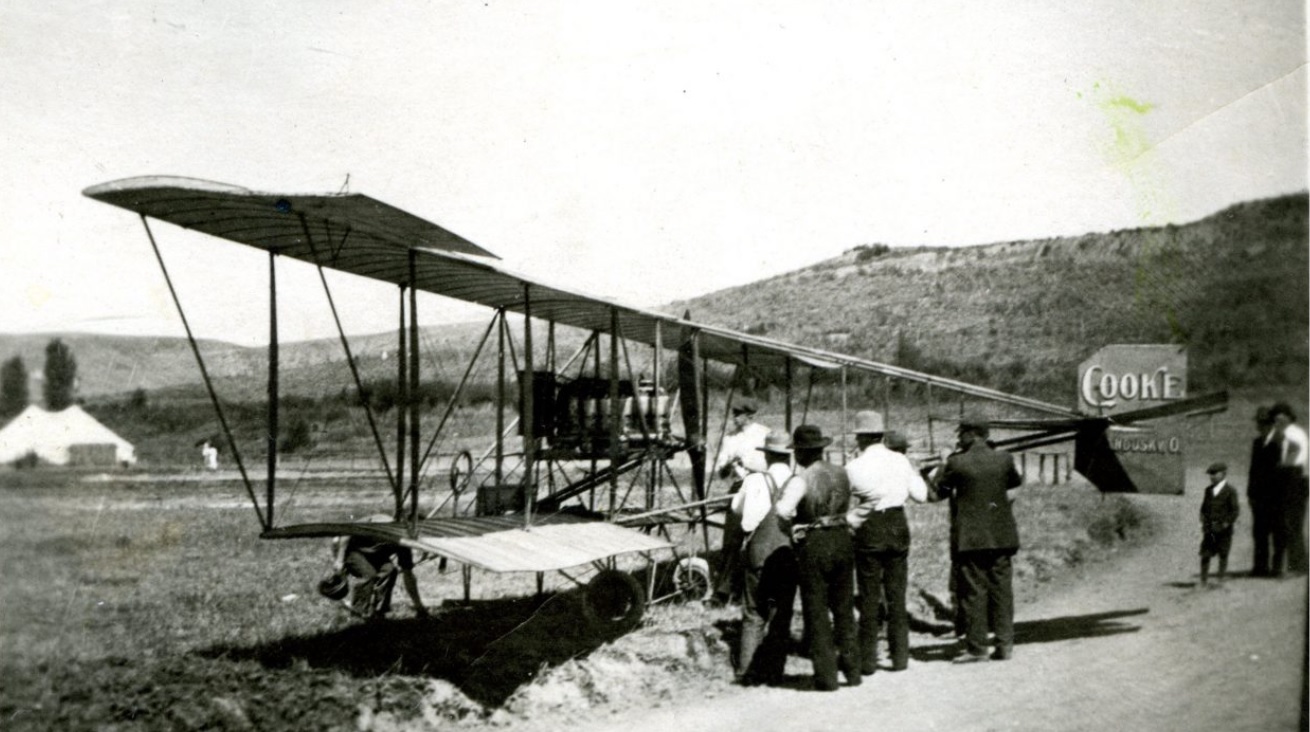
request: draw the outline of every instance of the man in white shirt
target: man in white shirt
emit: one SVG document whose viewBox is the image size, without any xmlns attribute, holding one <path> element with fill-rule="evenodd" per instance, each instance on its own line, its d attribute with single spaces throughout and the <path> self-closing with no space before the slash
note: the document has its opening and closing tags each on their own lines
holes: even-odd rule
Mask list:
<svg viewBox="0 0 1310 732">
<path fill-rule="evenodd" d="M 1296 423 L 1296 414 L 1288 403 L 1280 402 L 1270 407 L 1270 415 L 1274 420 L 1274 430 L 1281 442 L 1280 458 L 1276 474 L 1276 482 L 1280 485 L 1282 513 L 1281 527 L 1286 549 L 1287 570 L 1291 573 L 1305 575 L 1310 568 L 1305 532 L 1307 502 L 1310 492 L 1309 470 L 1310 446 L 1306 431 Z M 1279 574 L 1280 567 L 1276 565 L 1273 569 L 1275 575 Z"/>
<path fill-rule="evenodd" d="M 746 535 L 742 555 L 745 573 L 742 609 L 742 627 L 736 669 L 737 680 L 744 685 L 771 684 L 780 681 L 784 670 L 798 580 L 796 560 L 791 546 L 789 526 L 779 516 L 779 508 L 785 501 L 793 510 L 805 493 L 805 481 L 793 473 L 790 464 L 789 439 L 787 435 L 770 433 L 760 450 L 768 464 L 764 471 L 749 474 L 730 505 Z"/>
<path fill-rule="evenodd" d="M 767 466 L 761 449 L 770 429 L 754 420 L 757 408 L 753 401 L 742 400 L 732 406 L 732 428 L 724 437 L 713 468 L 720 478 L 731 480 L 729 494 L 736 494 L 746 476 L 753 472 L 763 472 Z M 733 513 L 729 512 L 725 517 L 723 538 L 716 584 L 714 601 L 724 605 L 742 594 L 741 569 L 738 560 L 744 534 Z"/>
<path fill-rule="evenodd" d="M 751 472 L 759 472 L 765 470 L 766 464 L 762 452 L 758 449 L 763 446 L 766 438 L 770 431 L 768 427 L 755 421 L 757 409 L 755 403 L 749 400 L 743 400 L 732 407 L 732 427 L 724 437 L 713 468 L 721 479 L 732 479 L 734 493 L 746 476 Z"/>
<path fill-rule="evenodd" d="M 859 592 L 859 631 L 862 674 L 873 674 L 877 668 L 878 606 L 884 600 L 887 608 L 889 653 L 893 672 L 907 668 L 909 619 L 906 604 L 910 539 L 909 528 L 903 507 L 908 498 L 923 503 L 927 498 L 927 485 L 906 455 L 888 449 L 882 442 L 886 430 L 882 414 L 864 410 L 856 415 L 855 433 L 859 455 L 846 466 L 854 504 L 846 516 L 855 536 L 856 573 Z"/>
</svg>

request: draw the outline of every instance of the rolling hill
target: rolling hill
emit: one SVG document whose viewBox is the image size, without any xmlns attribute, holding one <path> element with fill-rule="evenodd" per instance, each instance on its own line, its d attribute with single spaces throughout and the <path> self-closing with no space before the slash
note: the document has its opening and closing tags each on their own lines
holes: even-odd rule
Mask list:
<svg viewBox="0 0 1310 732">
<path fill-rule="evenodd" d="M 836 258 L 763 281 L 669 305 L 670 313 L 689 309 L 695 319 L 784 340 L 841 351 L 1004 389 L 1068 400 L 1077 364 L 1108 343 L 1176 343 L 1188 346 L 1192 386 L 1198 391 L 1259 384 L 1303 384 L 1307 381 L 1308 267 L 1307 195 L 1301 194 L 1239 204 L 1191 224 L 958 248 L 891 248 L 875 244 L 857 247 Z"/>
</svg>

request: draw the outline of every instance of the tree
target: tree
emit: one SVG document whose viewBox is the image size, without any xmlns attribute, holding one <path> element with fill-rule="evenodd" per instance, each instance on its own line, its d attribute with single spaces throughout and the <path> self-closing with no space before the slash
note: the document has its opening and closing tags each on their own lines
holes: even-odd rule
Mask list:
<svg viewBox="0 0 1310 732">
<path fill-rule="evenodd" d="M 44 366 L 44 375 L 43 394 L 47 409 L 53 411 L 60 411 L 73 404 L 74 390 L 76 379 L 76 362 L 69 347 L 56 337 L 46 346 L 46 358 Z"/>
<path fill-rule="evenodd" d="M 28 406 L 30 399 L 28 380 L 29 376 L 26 367 L 21 357 L 16 356 L 4 362 L 0 369 L 0 420 L 4 420 L 17 415 Z"/>
</svg>

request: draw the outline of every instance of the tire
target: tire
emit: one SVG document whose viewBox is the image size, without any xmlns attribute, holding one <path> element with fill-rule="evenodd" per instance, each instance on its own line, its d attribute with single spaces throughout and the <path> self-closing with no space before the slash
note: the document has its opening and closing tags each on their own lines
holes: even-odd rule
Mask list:
<svg viewBox="0 0 1310 732">
<path fill-rule="evenodd" d="M 645 606 L 644 592 L 635 578 L 625 572 L 609 569 L 598 573 L 584 589 L 582 595 L 582 610 L 588 621 L 597 629 L 608 632 L 625 632 L 632 629 L 640 622 Z"/>
<path fill-rule="evenodd" d="M 713 583 L 709 563 L 702 557 L 687 557 L 678 561 L 674 569 L 674 584 L 684 601 L 703 601 L 709 600 L 713 593 Z"/>
</svg>

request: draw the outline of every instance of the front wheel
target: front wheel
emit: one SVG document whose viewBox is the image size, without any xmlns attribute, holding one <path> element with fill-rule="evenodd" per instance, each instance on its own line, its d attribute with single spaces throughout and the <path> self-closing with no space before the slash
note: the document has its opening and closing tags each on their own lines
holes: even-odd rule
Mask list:
<svg viewBox="0 0 1310 732">
<path fill-rule="evenodd" d="M 673 583 L 683 599 L 687 601 L 708 601 L 713 593 L 713 586 L 709 564 L 703 557 L 687 557 L 679 560 L 674 569 Z"/>
<path fill-rule="evenodd" d="M 600 571 L 587 585 L 582 592 L 582 609 L 587 618 L 595 627 L 608 632 L 626 632 L 636 626 L 644 613 L 645 601 L 644 593 L 638 581 L 628 573 L 611 569 Z"/>
</svg>

